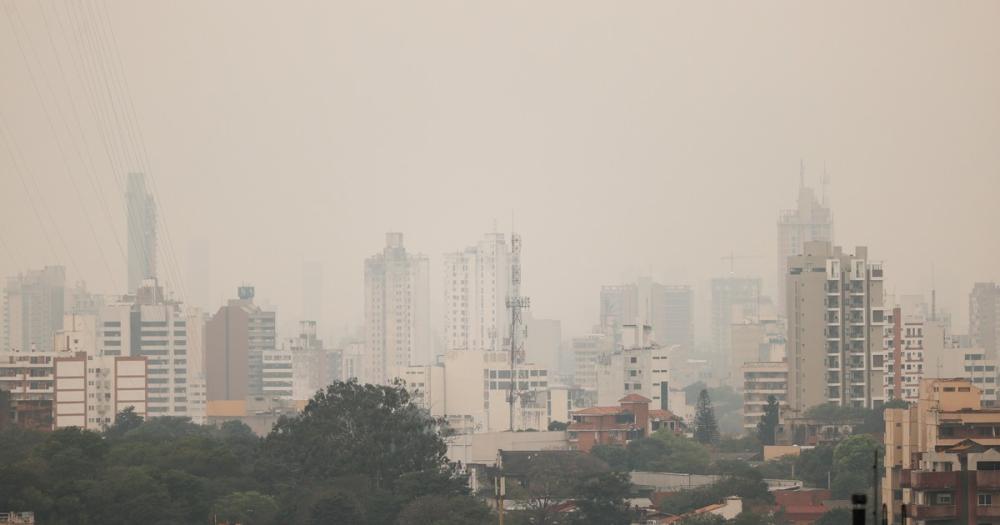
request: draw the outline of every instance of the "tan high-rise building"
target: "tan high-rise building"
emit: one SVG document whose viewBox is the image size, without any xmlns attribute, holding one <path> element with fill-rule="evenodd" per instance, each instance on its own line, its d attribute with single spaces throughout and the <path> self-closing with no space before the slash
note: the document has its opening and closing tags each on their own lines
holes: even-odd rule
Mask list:
<svg viewBox="0 0 1000 525">
<path fill-rule="evenodd" d="M 883 403 L 884 354 L 882 344 L 886 313 L 883 303 L 883 264 L 869 261 L 866 247 L 858 247 L 852 256 L 826 242 L 806 242 L 803 254 L 789 257 L 786 282 L 788 314 L 787 358 L 789 369 L 789 408 L 794 411 L 829 402 L 844 406 L 875 407 Z"/>
</svg>

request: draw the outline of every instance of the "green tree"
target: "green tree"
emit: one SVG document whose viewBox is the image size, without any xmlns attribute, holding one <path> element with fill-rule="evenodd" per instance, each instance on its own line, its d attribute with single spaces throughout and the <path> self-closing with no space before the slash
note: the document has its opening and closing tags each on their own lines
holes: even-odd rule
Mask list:
<svg viewBox="0 0 1000 525">
<path fill-rule="evenodd" d="M 868 434 L 850 436 L 840 442 L 833 451 L 833 469 L 834 479 L 832 489 L 835 498 L 848 498 L 851 494 L 868 492 L 872 483 L 871 476 L 877 451 L 880 465 L 882 456 L 880 443 Z"/>
<path fill-rule="evenodd" d="M 274 522 L 278 513 L 278 505 L 274 497 L 254 491 L 247 492 L 235 492 L 222 497 L 215 504 L 212 509 L 213 517 L 221 521 L 246 525 L 266 525 Z"/>
<path fill-rule="evenodd" d="M 801 480 L 812 487 L 827 488 L 829 478 L 832 474 L 833 468 L 833 461 L 834 447 L 827 445 L 821 445 L 809 450 L 803 450 L 795 461 L 795 478 Z"/>
<path fill-rule="evenodd" d="M 336 490 L 331 490 L 317 496 L 308 508 L 308 517 L 301 521 L 310 525 L 347 524 L 360 524 L 366 522 L 365 513 L 362 505 L 356 496 L 348 492 Z"/>
<path fill-rule="evenodd" d="M 597 523 L 611 525 L 629 525 L 637 515 L 630 506 L 627 499 L 631 490 L 631 483 L 627 473 L 617 472 L 595 474 L 582 479 L 576 489 L 576 504 L 578 512 L 574 519 L 577 523 L 584 524 Z"/>
<path fill-rule="evenodd" d="M 558 421 L 553 420 L 549 422 L 547 429 L 550 431 L 565 431 L 568 427 L 570 423 Z"/>
<path fill-rule="evenodd" d="M 705 513 L 690 516 L 682 519 L 678 522 L 678 525 L 725 525 L 726 521 L 724 517 L 714 514 Z"/>
<path fill-rule="evenodd" d="M 143 422 L 143 417 L 137 414 L 133 406 L 129 406 L 116 414 L 114 423 L 105 430 L 105 435 L 110 438 L 120 438 L 133 429 L 138 428 Z"/>
<path fill-rule="evenodd" d="M 598 444 L 591 448 L 590 454 L 598 458 L 607 463 L 610 468 L 615 471 L 624 472 L 630 470 L 630 460 L 628 450 L 622 446 Z"/>
<path fill-rule="evenodd" d="M 362 385 L 353 380 L 348 382 L 336 382 L 316 394 L 300 415 L 280 418 L 263 443 L 264 466 L 261 476 L 287 483 L 321 482 L 342 476 L 358 474 L 367 476 L 375 487 L 390 489 L 403 473 L 442 467 L 445 463 L 446 444 L 439 434 L 439 423 L 411 402 L 409 394 L 400 382 L 390 386 Z"/>
<path fill-rule="evenodd" d="M 716 444 L 719 440 L 719 431 L 712 404 L 711 399 L 707 390 L 703 389 L 699 395 L 696 410 L 694 436 L 697 441 L 703 444 Z"/>
<path fill-rule="evenodd" d="M 694 440 L 662 428 L 653 434 L 652 439 L 662 441 L 666 446 L 666 456 L 661 459 L 659 465 L 660 471 L 702 474 L 710 472 L 710 453 L 704 445 Z"/>
<path fill-rule="evenodd" d="M 496 521 L 489 507 L 476 498 L 469 496 L 458 496 L 426 495 L 418 498 L 406 505 L 399 514 L 398 525 L 488 525 Z"/>
<path fill-rule="evenodd" d="M 555 455 L 543 454 L 536 457 L 528 468 L 525 481 L 523 486 L 512 483 L 506 484 L 509 498 L 522 500 L 526 507 L 526 513 L 532 523 L 542 525 L 557 523 L 556 507 L 565 500 L 573 498 L 577 493 L 581 481 L 609 470 L 608 465 L 591 455 Z"/>
<path fill-rule="evenodd" d="M 764 414 L 757 426 L 757 434 L 761 444 L 766 446 L 775 444 L 775 435 L 779 422 L 779 405 L 775 395 L 768 395 L 767 400 L 767 404 L 764 408 Z"/>
</svg>

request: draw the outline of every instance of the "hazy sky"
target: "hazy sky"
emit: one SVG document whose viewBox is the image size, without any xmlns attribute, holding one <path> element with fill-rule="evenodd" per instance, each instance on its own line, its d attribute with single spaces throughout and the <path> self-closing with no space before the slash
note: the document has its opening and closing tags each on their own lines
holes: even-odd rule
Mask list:
<svg viewBox="0 0 1000 525">
<path fill-rule="evenodd" d="M 404 231 L 406 247 L 431 257 L 434 322 L 439 324 L 441 254 L 472 244 L 495 224 L 509 232 L 512 217 L 524 240 L 524 282 L 536 316 L 563 319 L 563 336 L 584 332 L 597 321 L 599 287 L 641 274 L 695 286 L 703 321 L 708 279 L 729 272 L 721 257 L 731 252 L 754 257 L 737 261 L 737 273 L 760 275 L 774 289 L 776 213 L 794 204 L 801 158 L 814 185 L 827 165 L 838 245 L 869 245 L 872 258 L 884 260 L 891 292 L 928 293 L 934 265 L 940 304 L 955 311 L 964 333 L 969 288 L 976 280 L 1000 280 L 1000 36 L 1000 2 L 455 2 L 59 1 L 3 0 L 0 18 L 0 247 L 0 275 L 56 262 L 67 263 L 70 280 L 85 279 L 92 290 L 122 291 L 127 267 L 115 240 L 124 245 L 124 205 L 99 131 L 127 140 L 120 126 L 99 126 L 92 85 L 119 94 L 93 64 L 116 63 L 75 44 L 87 21 L 107 10 L 182 276 L 192 239 L 210 240 L 213 307 L 232 296 L 242 280 L 256 285 L 258 297 L 278 306 L 283 328 L 299 316 L 302 260 L 321 260 L 325 269 L 325 325 L 358 324 L 362 317 L 363 258 L 381 249 L 385 230 Z M 51 239 L 48 244 L 23 186 L 33 198 Z M 13 137 L 24 162 L 11 162 L 8 134 Z M 139 167 L 127 160 L 119 170 Z"/>
</svg>

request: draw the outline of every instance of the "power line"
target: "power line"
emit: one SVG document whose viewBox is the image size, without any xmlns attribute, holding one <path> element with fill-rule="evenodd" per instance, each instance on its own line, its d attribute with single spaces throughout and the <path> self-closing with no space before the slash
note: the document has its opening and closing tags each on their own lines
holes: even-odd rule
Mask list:
<svg viewBox="0 0 1000 525">
<path fill-rule="evenodd" d="M 19 179 L 41 229 L 54 260 L 58 262 L 59 258 L 50 237 L 35 200 L 32 196 L 19 163 L 19 149 L 14 141 L 14 137 L 10 132 L 2 113 L 0 113 L 0 131 L 4 131 L 0 135 L 6 135 L 5 144 L 12 161 L 12 165 Z M 79 274 L 78 268 L 72 255 L 57 228 L 56 233 L 75 271 Z M 51 221 L 51 212 L 49 216 Z M 54 219 L 52 224 L 55 225 Z"/>
<path fill-rule="evenodd" d="M 102 188 L 97 179 L 94 160 L 90 150 L 90 145 L 83 127 L 61 59 L 50 28 L 43 4 L 39 2 L 38 6 L 46 33 L 56 61 L 60 77 L 66 89 L 76 127 L 84 144 L 83 150 L 87 153 L 86 171 L 92 189 L 97 196 L 120 254 L 125 261 L 125 253 L 110 215 L 110 210 Z M 82 157 L 79 146 L 74 143 L 78 155 Z"/>
<path fill-rule="evenodd" d="M 134 149 L 133 153 L 139 164 L 149 176 L 154 202 L 157 206 L 158 215 L 162 217 L 162 230 L 167 241 L 163 247 L 165 256 L 164 267 L 168 272 L 172 263 L 175 274 L 175 285 L 180 288 L 182 297 L 186 295 L 180 267 L 178 263 L 166 217 L 166 212 L 156 184 L 156 179 L 153 175 L 149 158 L 128 83 L 128 79 L 125 73 L 113 27 L 108 16 L 106 6 L 102 3 L 100 8 L 94 9 L 97 26 L 100 31 L 97 36 L 100 42 L 103 37 L 113 59 L 110 77 L 114 80 L 119 91 L 119 98 L 124 100 L 122 114 L 126 124 L 125 131 L 132 143 Z M 104 27 L 106 23 L 109 40 L 104 35 Z M 104 23 L 102 23 L 102 12 Z"/>
<path fill-rule="evenodd" d="M 166 239 L 165 252 L 174 266 L 177 276 L 177 280 L 175 284 L 181 288 L 182 296 L 186 296 L 186 292 L 179 263 L 177 259 L 166 215 L 166 210 L 162 203 L 158 187 L 152 170 L 151 161 L 135 107 L 128 81 L 128 77 L 125 73 L 114 28 L 105 3 L 101 1 L 102 8 L 97 13 L 103 13 L 111 39 L 110 48 L 118 66 L 120 83 L 124 86 L 119 86 L 127 103 L 125 107 L 127 111 L 126 115 L 131 117 L 129 131 L 134 134 L 133 141 L 137 143 L 145 171 L 149 174 L 154 200 L 157 206 L 158 214 L 162 216 L 162 228 Z"/>
<path fill-rule="evenodd" d="M 38 98 L 61 159 L 66 170 L 66 176 L 70 183 L 76 196 L 80 197 L 81 193 L 72 172 L 69 161 L 58 134 L 44 97 L 30 63 L 19 33 L 15 26 L 14 19 L 16 15 L 18 24 L 22 26 L 30 50 L 36 62 L 41 66 L 41 61 L 34 52 L 33 45 L 25 25 L 15 4 L 10 4 L 4 8 L 19 51 L 29 75 L 32 86 Z M 83 199 L 77 198 L 91 233 L 93 237 L 101 259 L 107 270 L 113 285 L 115 281 L 114 273 L 111 269 L 98 237 L 91 218 Z M 43 76 L 46 86 L 52 97 L 58 116 L 65 122 L 47 79 Z M 63 240 L 64 246 L 69 254 L 68 247 Z M 37 185 L 37 179 L 32 178 L 33 182 Z M 74 268 L 80 276 L 79 268 Z M 53 225 L 57 224 L 53 218 Z M 58 226 L 55 231 L 59 231 Z"/>
<path fill-rule="evenodd" d="M 88 65 L 92 65 L 93 96 L 98 102 L 94 106 L 99 128 L 120 194 L 126 198 L 128 194 L 124 180 L 124 174 L 131 171 L 124 166 L 129 163 L 139 169 L 138 159 L 122 138 L 120 132 L 111 131 L 124 129 L 124 119 L 116 109 L 120 104 L 116 103 L 116 97 L 108 78 L 107 60 L 103 58 L 103 51 L 99 40 L 100 36 L 85 13 L 81 12 L 75 23 L 80 27 L 93 56 L 89 56 L 86 52 L 82 53 L 85 71 Z M 131 245 L 137 247 L 145 260 L 153 260 L 156 252 L 150 251 L 156 248 L 146 246 L 133 226 L 140 222 L 136 211 L 126 204 L 127 234 Z M 114 157 L 120 157 L 117 169 L 123 173 L 121 178 L 116 172 Z M 171 276 L 171 267 L 163 267 L 169 279 Z M 68 19 L 76 14 L 67 7 Z M 80 36 L 74 32 L 74 36 L 80 44 Z M 81 43 L 79 47 L 84 48 L 88 46 Z M 105 97 L 99 94 L 103 92 L 106 96 L 106 108 Z"/>
</svg>

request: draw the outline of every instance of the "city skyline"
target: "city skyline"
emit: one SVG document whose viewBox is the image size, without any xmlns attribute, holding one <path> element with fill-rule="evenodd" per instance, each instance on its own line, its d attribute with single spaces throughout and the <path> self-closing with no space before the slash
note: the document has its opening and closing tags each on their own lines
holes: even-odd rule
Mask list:
<svg viewBox="0 0 1000 525">
<path fill-rule="evenodd" d="M 0 215 L 4 248 L 0 271 L 4 276 L 57 263 L 67 266 L 67 283 L 84 279 L 92 291 L 114 294 L 124 289 L 125 261 L 114 254 L 126 238 L 121 195 L 110 174 L 144 171 L 157 197 L 163 250 L 161 281 L 180 296 L 196 297 L 179 282 L 194 238 L 211 241 L 212 307 L 219 306 L 240 282 L 253 282 L 263 302 L 280 307 L 285 330 L 294 329 L 301 291 L 295 286 L 303 259 L 323 263 L 325 325 L 359 326 L 362 259 L 378 249 L 384 231 L 404 231 L 411 247 L 431 258 L 431 322 L 441 331 L 441 257 L 500 223 L 500 232 L 515 229 L 525 238 L 525 291 L 533 297 L 536 316 L 561 319 L 566 333 L 585 333 L 596 321 L 595 289 L 641 276 L 695 287 L 697 340 L 706 341 L 709 281 L 729 271 L 723 255 L 738 253 L 737 273 L 762 277 L 767 295 L 775 294 L 776 211 L 794 206 L 801 159 L 809 186 L 830 174 L 829 200 L 837 219 L 837 237 L 874 247 L 892 271 L 891 292 L 928 294 L 934 282 L 940 304 L 966 324 L 969 288 L 977 281 L 1000 281 L 997 243 L 981 242 L 973 232 L 1000 219 L 991 201 L 1000 167 L 996 98 L 1000 80 L 981 50 L 1000 40 L 986 25 L 998 8 L 979 4 L 961 6 L 943 20 L 928 3 L 914 6 L 913 29 L 891 24 L 893 9 L 867 11 L 865 15 L 888 23 L 867 25 L 853 16 L 859 5 L 760 13 L 757 23 L 785 31 L 735 46 L 726 36 L 740 32 L 739 17 L 719 19 L 708 7 L 684 6 L 677 14 L 656 6 L 641 20 L 588 4 L 566 16 L 597 16 L 616 38 L 604 53 L 584 53 L 573 45 L 590 41 L 598 27 L 532 27 L 512 46 L 501 32 L 513 22 L 491 20 L 518 7 L 410 12 L 431 26 L 385 26 L 382 14 L 362 7 L 322 8 L 309 18 L 333 24 L 334 32 L 310 24 L 275 49 L 254 47 L 225 55 L 225 39 L 244 39 L 244 26 L 221 23 L 229 11 L 210 6 L 189 17 L 184 7 L 142 9 L 112 1 L 107 8 L 121 51 L 120 71 L 127 79 L 147 154 L 113 169 L 105 164 L 97 128 L 74 126 L 74 108 L 86 124 L 89 105 L 69 59 L 84 56 L 68 47 L 73 37 L 56 33 L 51 50 L 41 14 L 52 24 L 69 19 L 50 5 L 20 7 L 14 30 L 2 36 L 4 145 L 0 167 L 21 172 L 33 199 L 27 199 L 16 174 L 4 178 Z M 248 20 L 273 19 L 278 35 L 289 29 L 290 16 L 309 13 L 299 4 L 279 14 L 260 3 L 243 10 Z M 397 33 L 413 42 L 413 49 L 396 56 L 365 36 Z M 484 35 L 468 50 L 451 49 L 445 36 L 466 25 Z M 716 67 L 731 68 L 743 81 L 741 90 L 726 89 L 712 79 Z M 546 80 L 539 87 L 511 80 L 511 89 L 500 90 L 491 79 L 527 75 Z M 745 139 L 771 115 L 777 120 L 751 151 Z M 950 244 L 959 235 L 958 247 L 926 261 L 924 244 Z M 579 121 L 578 110 L 600 100 L 626 101 L 595 108 L 592 121 Z M 429 91 L 409 64 L 434 76 L 442 92 Z M 590 70 L 612 72 L 622 83 L 594 84 Z M 824 42 L 844 32 L 854 35 L 836 54 Z M 370 98 L 338 88 L 343 77 L 352 77 Z M 878 63 L 900 50 L 895 72 L 878 73 Z M 305 90 L 285 111 L 276 92 Z M 679 50 L 692 45 L 705 60 L 687 63 Z M 862 86 L 850 74 L 858 67 L 874 75 Z M 98 255 L 82 256 L 95 244 L 103 249 L 108 268 Z M 14 165 L 5 147 L 12 140 L 20 157 Z M 178 95 L 175 103 L 162 104 L 163 89 Z M 398 125 L 386 129 L 382 103 Z M 225 57 L 226 75 L 208 67 Z M 277 85 L 252 81 L 274 72 Z M 793 41 L 799 50 L 789 55 L 777 51 Z M 544 72 L 560 66 L 568 73 L 555 78 Z M 342 41 L 358 43 L 356 52 L 334 45 Z M 177 82 L 199 77 L 199 90 Z M 478 137 L 463 130 L 487 123 Z M 381 69 L 367 69 L 365 58 L 380 61 Z M 881 48 L 888 34 L 900 48 Z M 58 72 L 56 55 L 64 61 L 66 81 Z M 528 87 L 541 89 L 535 98 L 524 98 Z M 483 107 L 469 92 L 494 101 Z M 87 181 L 92 175 L 101 191 L 96 195 Z M 171 35 L 191 44 L 174 47 Z M 682 84 L 661 71 L 679 72 Z M 697 94 L 704 106 L 686 104 Z M 341 50 L 323 59 L 321 49 Z"/>
</svg>

